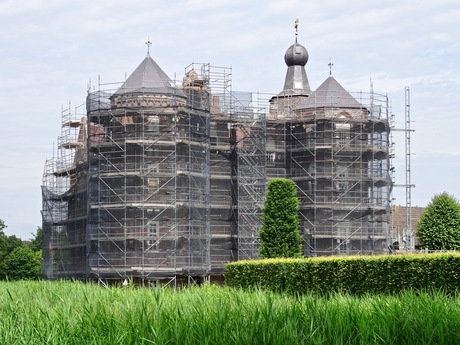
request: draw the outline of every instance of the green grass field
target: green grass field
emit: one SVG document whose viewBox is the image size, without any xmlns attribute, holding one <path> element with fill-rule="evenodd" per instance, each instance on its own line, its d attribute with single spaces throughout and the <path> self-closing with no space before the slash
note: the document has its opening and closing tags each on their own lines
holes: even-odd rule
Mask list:
<svg viewBox="0 0 460 345">
<path fill-rule="evenodd" d="M 64 281 L 60 282 L 0 282 L 0 344 L 267 344 L 460 344 L 460 298 L 445 296 L 441 293 L 421 294 L 406 292 L 398 296 L 375 296 L 353 297 L 340 294 L 321 296 L 306 295 L 299 298 L 260 291 L 248 292 L 213 286 L 191 288 L 178 291 L 162 289 L 106 288 L 94 285 Z"/>
</svg>

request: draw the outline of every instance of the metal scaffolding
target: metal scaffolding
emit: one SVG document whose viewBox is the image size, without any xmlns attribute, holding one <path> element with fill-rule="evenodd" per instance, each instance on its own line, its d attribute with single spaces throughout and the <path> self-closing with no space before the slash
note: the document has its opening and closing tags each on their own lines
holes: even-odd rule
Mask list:
<svg viewBox="0 0 460 345">
<path fill-rule="evenodd" d="M 414 130 L 411 128 L 410 105 L 410 88 L 405 86 L 405 126 L 404 130 L 405 134 L 405 185 L 406 205 L 405 203 L 406 211 L 406 217 L 405 240 L 406 245 L 405 246 L 408 251 L 414 250 L 415 246 L 415 238 L 413 229 L 412 218 L 412 189 L 416 186 L 412 184 L 411 177 L 411 134 Z"/>
<path fill-rule="evenodd" d="M 85 112 L 82 106 L 62 110 L 62 133 L 58 140 L 57 154 L 46 162 L 43 178 L 43 275 L 48 278 L 75 278 L 105 282 L 132 279 L 141 284 L 202 282 L 223 273 L 226 262 L 258 258 L 258 235 L 267 179 L 283 176 L 296 182 L 300 204 L 301 231 L 305 256 L 382 253 L 389 245 L 389 222 L 392 182 L 390 176 L 390 134 L 388 98 L 373 92 L 350 95 L 331 77 L 326 81 L 330 87 L 320 87 L 310 95 L 286 90 L 276 96 L 232 91 L 232 68 L 211 66 L 207 63 L 194 63 L 186 67 L 182 83 L 178 86 L 172 82 L 153 60 L 148 56 L 124 83 L 97 84 L 97 90 L 88 90 Z"/>
<path fill-rule="evenodd" d="M 238 201 L 238 260 L 246 260 L 258 258 L 259 254 L 259 238 L 258 233 L 261 222 L 262 210 L 265 197 L 266 175 L 265 167 L 266 129 L 265 117 L 266 107 L 262 106 L 258 95 L 254 95 L 247 93 L 244 102 L 242 97 L 235 98 L 234 107 L 234 117 L 236 122 L 237 136 L 237 154 L 238 158 L 237 167 Z M 253 101 L 253 96 L 257 97 Z"/>
<path fill-rule="evenodd" d="M 394 187 L 403 187 L 405 190 L 405 203 L 404 207 L 393 205 L 392 210 L 391 222 L 393 249 L 406 250 L 404 251 L 410 252 L 415 249 L 416 242 L 415 233 L 413 227 L 414 221 L 418 220 L 423 209 L 423 208 L 412 206 L 412 189 L 416 186 L 412 184 L 411 175 L 411 158 L 412 154 L 411 147 L 411 133 L 415 131 L 412 127 L 412 122 L 410 112 L 410 89 L 407 85 L 405 88 L 405 109 L 404 128 L 396 128 L 393 115 L 391 126 L 393 132 L 403 132 L 404 136 L 405 150 L 404 149 L 405 175 L 405 184 L 393 184 Z M 403 220 L 401 215 L 402 211 L 404 214 Z"/>
<path fill-rule="evenodd" d="M 100 91 L 89 96 L 95 98 L 95 109 L 90 104 L 88 112 L 89 132 L 89 174 L 88 194 L 89 200 L 88 249 L 89 259 L 86 276 L 102 279 L 135 277 L 144 281 L 174 280 L 178 277 L 185 277 L 189 283 L 194 279 L 206 279 L 210 273 L 210 212 L 211 208 L 210 181 L 210 117 L 211 97 L 209 64 L 188 67 L 182 89 L 175 88 L 176 94 L 166 95 L 153 95 L 146 93 L 132 98 L 130 94 L 110 95 L 110 104 L 98 107 L 102 102 L 97 96 L 106 94 Z"/>
<path fill-rule="evenodd" d="M 43 180 L 43 223 L 49 246 L 43 248 L 46 260 L 42 273 L 49 278 L 75 278 L 102 281 L 127 279 L 131 277 L 144 284 L 160 281 L 176 284 L 178 278 L 189 283 L 206 280 L 212 274 L 222 274 L 225 264 L 242 255 L 239 249 L 240 238 L 247 257 L 257 257 L 257 235 L 265 185 L 264 162 L 264 115 L 261 108 L 252 108 L 252 94 L 234 94 L 231 89 L 231 69 L 195 63 L 186 67 L 182 85 L 162 94 L 147 92 L 129 92 L 129 81 L 122 84 L 104 84 L 99 81 L 97 91 L 89 91 L 86 104 L 86 116 L 79 122 L 70 118 L 68 109 L 62 112 L 62 133 L 58 156 L 47 162 Z"/>
<path fill-rule="evenodd" d="M 58 138 L 57 149 L 52 158 L 46 161 L 43 177 L 42 192 L 43 245 L 44 245 L 42 265 L 42 271 L 45 276 L 52 278 L 62 276 L 57 272 L 62 272 L 64 276 L 82 278 L 79 274 L 85 266 L 84 255 L 85 243 L 86 201 L 84 181 L 85 174 L 83 166 L 86 160 L 85 129 L 84 105 L 76 106 L 73 111 L 70 102 L 68 107 L 61 110 L 61 134 Z"/>
<path fill-rule="evenodd" d="M 309 97 L 308 105 L 300 105 L 295 96 L 283 95 L 282 99 L 272 98 L 272 111 L 267 122 L 267 174 L 269 178 L 281 176 L 292 179 L 297 185 L 300 204 L 300 217 L 305 256 L 383 253 L 390 243 L 389 220 L 392 183 L 390 175 L 390 144 L 389 109 L 387 97 L 373 92 L 356 94 L 354 103 L 350 98 L 351 94 L 345 91 L 333 90 L 333 101 L 329 100 L 328 90 L 320 90 L 321 87 Z"/>
</svg>

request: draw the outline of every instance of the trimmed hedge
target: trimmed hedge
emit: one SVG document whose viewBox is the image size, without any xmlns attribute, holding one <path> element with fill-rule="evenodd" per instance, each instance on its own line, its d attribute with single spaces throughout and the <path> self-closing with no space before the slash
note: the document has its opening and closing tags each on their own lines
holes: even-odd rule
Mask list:
<svg viewBox="0 0 460 345">
<path fill-rule="evenodd" d="M 430 291 L 434 289 L 442 290 L 448 293 L 456 293 L 460 287 L 460 253 L 438 253 L 434 254 L 418 254 L 370 256 L 336 257 L 320 257 L 300 259 L 271 259 L 234 262 L 227 264 L 225 275 L 226 285 L 233 287 L 246 288 L 259 288 L 279 292 L 287 292 L 297 294 L 309 293 L 347 292 L 353 294 L 376 293 L 395 293 L 406 290 Z"/>
</svg>

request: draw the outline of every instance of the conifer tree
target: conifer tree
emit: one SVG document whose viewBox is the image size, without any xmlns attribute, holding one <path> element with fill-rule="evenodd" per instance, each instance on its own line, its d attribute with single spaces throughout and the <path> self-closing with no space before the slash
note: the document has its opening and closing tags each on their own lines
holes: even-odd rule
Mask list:
<svg viewBox="0 0 460 345">
<path fill-rule="evenodd" d="M 261 244 L 260 251 L 260 257 L 265 258 L 292 257 L 301 257 L 302 251 L 301 237 L 299 231 L 299 225 L 298 210 L 299 212 L 298 200 L 296 196 L 296 186 L 291 180 L 282 178 L 276 178 L 268 182 L 266 198 L 263 209 L 262 224 L 259 234 Z"/>
</svg>

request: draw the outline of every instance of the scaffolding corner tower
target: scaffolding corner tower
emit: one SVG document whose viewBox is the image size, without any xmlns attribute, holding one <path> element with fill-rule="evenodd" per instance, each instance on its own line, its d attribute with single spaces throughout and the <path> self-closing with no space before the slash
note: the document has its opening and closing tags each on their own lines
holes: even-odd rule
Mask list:
<svg viewBox="0 0 460 345">
<path fill-rule="evenodd" d="M 86 103 L 86 115 L 80 123 L 69 119 L 63 111 L 63 132 L 73 128 L 75 140 L 60 144 L 58 157 L 46 163 L 43 185 L 43 221 L 47 245 L 43 247 L 45 262 L 43 275 L 48 278 L 75 278 L 99 281 L 117 281 L 132 278 L 141 284 L 164 282 L 175 284 L 180 281 L 188 283 L 205 281 L 212 275 L 222 275 L 226 263 L 243 256 L 253 258 L 257 256 L 257 232 L 265 185 L 264 164 L 264 115 L 261 110 L 252 108 L 252 95 L 247 93 L 238 94 L 231 91 L 231 68 L 213 67 L 206 63 L 194 63 L 186 67 L 182 84 L 177 87 L 148 55 L 130 76 L 114 90 L 112 85 L 99 82 L 97 91 L 88 92 Z"/>
</svg>

